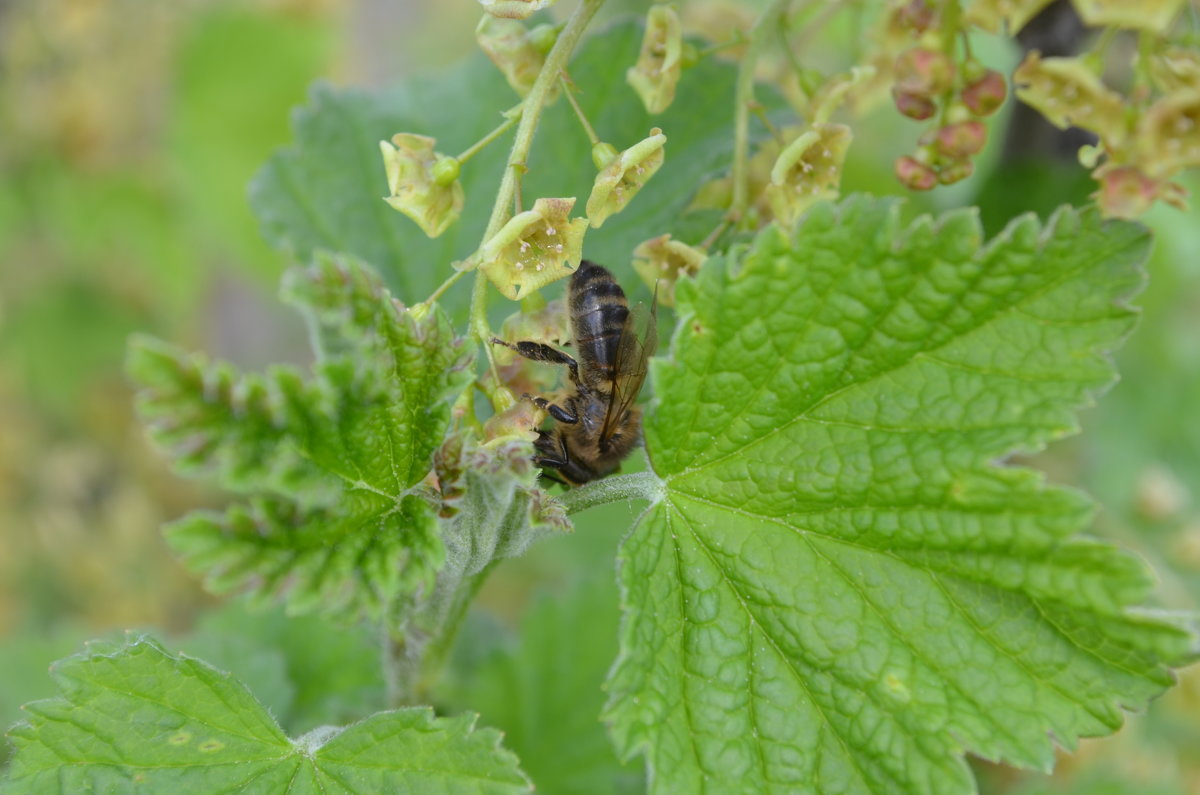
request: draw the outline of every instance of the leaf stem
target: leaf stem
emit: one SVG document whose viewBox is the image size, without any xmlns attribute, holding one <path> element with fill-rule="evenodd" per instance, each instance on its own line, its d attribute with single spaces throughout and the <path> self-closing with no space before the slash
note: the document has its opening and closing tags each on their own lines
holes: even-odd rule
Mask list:
<svg viewBox="0 0 1200 795">
<path fill-rule="evenodd" d="M 664 489 L 664 482 L 654 472 L 643 472 L 604 478 L 570 490 L 557 498 L 569 515 L 598 505 L 634 499 L 648 500 L 652 503 L 658 502 L 662 497 Z"/>
<path fill-rule="evenodd" d="M 730 216 L 735 223 L 741 223 L 749 206 L 748 152 L 749 148 L 749 118 L 754 100 L 754 81 L 757 62 L 769 37 L 775 34 L 784 21 L 791 0 L 772 0 L 750 31 L 747 49 L 739 68 L 735 97 L 735 124 L 733 168 L 732 172 L 733 194 Z"/>
</svg>

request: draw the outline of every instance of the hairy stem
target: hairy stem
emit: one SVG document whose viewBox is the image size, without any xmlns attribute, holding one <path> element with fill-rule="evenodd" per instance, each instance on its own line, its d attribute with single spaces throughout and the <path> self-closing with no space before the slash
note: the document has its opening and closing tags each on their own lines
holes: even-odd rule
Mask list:
<svg viewBox="0 0 1200 795">
<path fill-rule="evenodd" d="M 786 13 L 791 0 L 771 0 L 751 30 L 747 49 L 739 68 L 735 97 L 735 128 L 733 174 L 733 196 L 730 214 L 735 223 L 742 220 L 749 205 L 748 163 L 749 159 L 749 119 L 754 99 L 754 81 L 756 65 L 768 39 L 784 24 Z"/>
<path fill-rule="evenodd" d="M 663 481 L 653 471 L 608 477 L 570 490 L 557 498 L 569 515 L 598 505 L 634 499 L 641 499 L 656 502 L 661 498 L 663 490 Z"/>
</svg>

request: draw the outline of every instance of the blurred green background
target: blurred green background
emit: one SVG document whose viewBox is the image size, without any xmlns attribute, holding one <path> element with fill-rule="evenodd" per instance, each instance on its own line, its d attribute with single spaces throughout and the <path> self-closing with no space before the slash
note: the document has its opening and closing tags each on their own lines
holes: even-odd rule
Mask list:
<svg viewBox="0 0 1200 795">
<path fill-rule="evenodd" d="M 241 0 L 147 3 L 142 0 L 6 0 L 0 11 L 0 723 L 18 721 L 20 703 L 53 694 L 47 663 L 79 649 L 86 638 L 143 627 L 241 676 L 292 733 L 368 714 L 382 703 L 375 657 L 369 635 L 215 602 L 167 554 L 157 528 L 195 506 L 220 504 L 221 495 L 172 476 L 136 423 L 121 368 L 126 337 L 139 330 L 255 368 L 273 361 L 305 361 L 307 344 L 300 322 L 273 297 L 287 258 L 263 244 L 245 198 L 246 183 L 271 152 L 289 141 L 288 116 L 317 77 L 339 84 L 379 85 L 446 64 L 471 50 L 478 5 L 472 0 L 444 3 L 386 0 Z M 543 792 L 637 792 L 637 766 L 619 767 L 608 752 L 596 717 L 604 698 L 598 686 L 615 652 L 616 600 L 611 559 L 635 508 L 612 506 L 581 515 L 575 536 L 546 543 L 493 574 L 463 637 L 440 707 L 479 709 L 486 724 L 501 725 Z M 1118 357 L 1123 381 L 1084 417 L 1085 432 L 1035 459 L 1054 479 L 1087 488 L 1102 505 L 1095 531 L 1133 548 L 1158 571 L 1164 607 L 1190 609 L 1200 591 L 1200 220 L 1162 207 L 1145 219 L 1158 235 L 1141 326 Z M 1200 793 L 1200 672 L 1193 666 L 1178 686 L 1114 738 L 1088 742 L 1051 777 L 977 763 L 984 793 Z M 1082 201 L 1090 187 L 1078 167 L 1000 164 L 997 140 L 971 180 L 913 202 L 926 210 L 977 202 L 993 232 L 1017 209 L 1047 210 L 1063 200 Z M 917 128 L 884 107 L 857 124 L 844 189 L 895 193 L 891 159 L 911 148 Z M 833 70 L 851 61 L 848 26 L 806 55 Z M 980 41 L 988 65 L 1010 70 L 1019 56 L 1006 42 Z M 640 4 L 612 2 L 612 15 Z"/>
</svg>

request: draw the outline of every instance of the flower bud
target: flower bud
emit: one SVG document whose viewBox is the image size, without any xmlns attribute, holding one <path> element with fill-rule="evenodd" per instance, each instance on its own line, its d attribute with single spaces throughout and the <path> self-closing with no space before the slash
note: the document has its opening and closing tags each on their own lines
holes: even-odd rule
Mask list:
<svg viewBox="0 0 1200 795">
<path fill-rule="evenodd" d="M 946 54 L 939 51 L 921 47 L 917 47 L 906 51 L 897 57 L 895 64 L 896 87 L 902 92 L 929 96 L 941 94 L 950 88 L 953 83 L 955 75 L 955 64 Z"/>
<path fill-rule="evenodd" d="M 961 92 L 961 99 L 970 111 L 977 116 L 988 116 L 995 112 L 1003 103 L 1007 94 L 1007 87 L 1004 78 L 997 70 L 987 69 L 980 78 L 968 84 Z"/>
<path fill-rule="evenodd" d="M 490 15 L 494 17 L 512 19 L 523 19 L 527 18 L 537 11 L 541 10 L 553 4 L 556 0 L 479 0 L 485 11 Z"/>
<path fill-rule="evenodd" d="M 956 183 L 963 180 L 972 175 L 974 168 L 973 161 L 966 159 L 943 164 L 937 172 L 937 181 L 944 185 L 948 185 Z"/>
<path fill-rule="evenodd" d="M 1159 195 L 1159 183 L 1132 166 L 1121 166 L 1109 169 L 1102 169 L 1103 173 L 1098 173 L 1100 188 L 1094 197 L 1102 212 L 1107 217 L 1137 218 L 1148 210 Z"/>
<path fill-rule="evenodd" d="M 575 198 L 539 198 L 532 209 L 518 214 L 481 247 L 477 255 L 479 266 L 500 292 L 511 300 L 518 300 L 536 289 L 571 274 L 579 266 L 582 256 L 582 241 L 587 228 L 587 220 L 583 218 L 568 219 L 575 202 Z"/>
<path fill-rule="evenodd" d="M 936 113 L 937 107 L 932 100 L 923 95 L 904 92 L 893 86 L 892 91 L 895 104 L 900 113 L 907 117 L 920 121 L 931 118 Z"/>
<path fill-rule="evenodd" d="M 621 211 L 648 180 L 654 175 L 664 162 L 666 136 L 657 128 L 653 128 L 648 137 L 611 159 L 596 177 L 585 209 L 592 228 L 599 228 L 609 216 Z"/>
<path fill-rule="evenodd" d="M 673 101 L 682 66 L 681 59 L 683 42 L 681 25 L 674 8 L 664 5 L 656 5 L 651 7 L 648 13 L 645 31 L 638 60 L 627 72 L 626 79 L 641 99 L 647 111 L 652 114 L 662 113 Z"/>
<path fill-rule="evenodd" d="M 670 234 L 664 234 L 641 243 L 633 250 L 633 267 L 645 283 L 656 293 L 658 301 L 667 306 L 674 306 L 676 280 L 682 276 L 689 276 L 697 272 L 707 257 L 703 250 L 672 239 Z"/>
<path fill-rule="evenodd" d="M 936 11 L 927 0 L 912 0 L 895 11 L 896 22 L 903 27 L 917 34 L 923 33 L 933 25 L 937 17 Z"/>
<path fill-rule="evenodd" d="M 939 155 L 955 160 L 967 158 L 980 152 L 986 142 L 987 134 L 986 126 L 981 121 L 973 120 L 944 126 L 938 129 L 934 142 L 935 148 Z"/>
<path fill-rule="evenodd" d="M 392 207 L 408 216 L 420 226 L 427 236 L 433 238 L 439 236 L 459 217 L 465 201 L 463 189 L 455 176 L 443 182 L 457 165 L 456 160 L 434 152 L 435 138 L 406 133 L 397 133 L 390 142 L 380 141 L 390 194 L 385 200 Z M 449 160 L 454 166 L 439 165 Z"/>
<path fill-rule="evenodd" d="M 936 186 L 938 182 L 938 174 L 929 166 L 908 155 L 897 158 L 895 162 L 895 173 L 899 181 L 907 188 L 920 191 L 929 190 Z"/>
</svg>

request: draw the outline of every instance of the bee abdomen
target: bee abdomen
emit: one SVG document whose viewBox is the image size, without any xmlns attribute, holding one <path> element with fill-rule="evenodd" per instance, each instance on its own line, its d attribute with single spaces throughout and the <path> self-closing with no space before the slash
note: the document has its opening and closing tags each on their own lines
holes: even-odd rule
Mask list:
<svg viewBox="0 0 1200 795">
<path fill-rule="evenodd" d="M 627 301 L 623 291 L 606 269 L 585 259 L 572 277 L 569 288 L 569 312 L 576 352 L 585 372 L 585 380 L 595 382 L 596 378 L 612 380 L 618 346 L 629 313 Z"/>
</svg>

